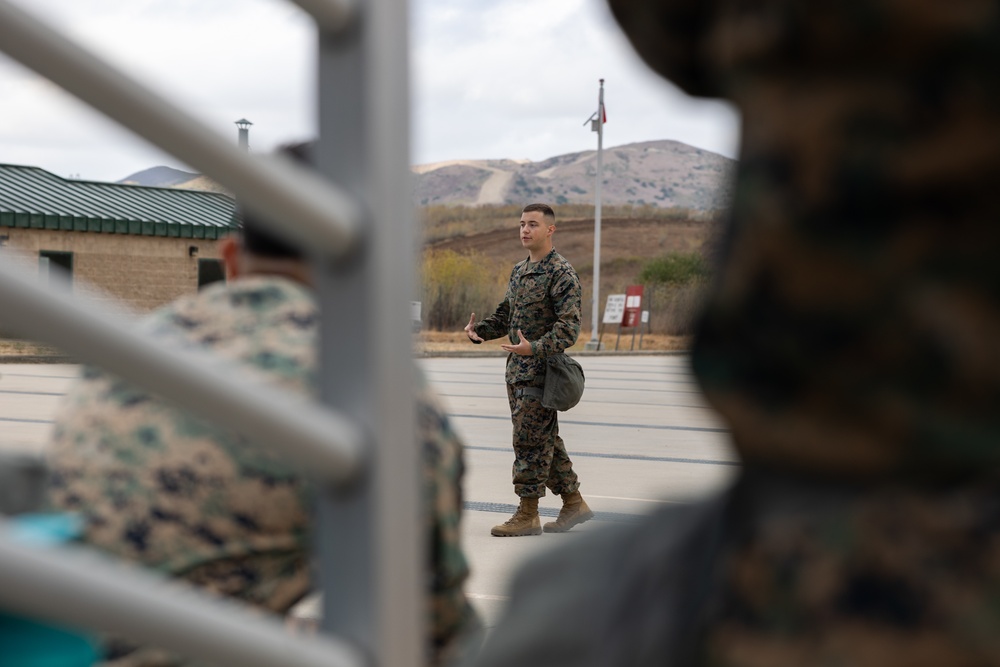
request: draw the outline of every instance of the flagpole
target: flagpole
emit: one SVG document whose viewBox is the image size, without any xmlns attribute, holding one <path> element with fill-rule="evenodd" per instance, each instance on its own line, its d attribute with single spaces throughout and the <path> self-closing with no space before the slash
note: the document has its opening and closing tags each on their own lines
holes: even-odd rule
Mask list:
<svg viewBox="0 0 1000 667">
<path fill-rule="evenodd" d="M 595 217 L 592 304 L 592 316 L 591 339 L 584 347 L 588 350 L 600 350 L 601 346 L 598 336 L 598 324 L 600 309 L 599 301 L 600 281 L 601 217 L 602 213 L 601 204 L 602 171 L 603 163 L 603 126 L 606 120 L 604 105 L 604 78 L 600 82 L 598 110 L 595 115 L 596 119 L 592 121 L 592 131 L 596 131 L 598 136 L 597 163 L 597 169 L 595 191 Z"/>
</svg>

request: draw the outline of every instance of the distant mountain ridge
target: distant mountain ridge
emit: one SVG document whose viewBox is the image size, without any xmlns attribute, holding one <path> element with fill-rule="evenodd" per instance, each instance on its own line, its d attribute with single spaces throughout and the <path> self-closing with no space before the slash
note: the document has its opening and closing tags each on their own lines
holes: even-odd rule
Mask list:
<svg viewBox="0 0 1000 667">
<path fill-rule="evenodd" d="M 176 187 L 197 178 L 199 174 L 184 171 L 164 166 L 157 166 L 132 174 L 116 183 L 120 184 L 139 185 L 153 187 Z"/>
<path fill-rule="evenodd" d="M 593 203 L 597 166 L 597 150 L 590 150 L 553 157 L 540 162 L 508 160 L 458 160 L 415 167 L 415 203 L 422 206 L 435 205 L 517 204 L 532 201 L 546 201 L 554 204 Z M 736 161 L 677 141 L 661 140 L 629 144 L 605 149 L 602 158 L 602 203 L 608 205 L 646 205 L 663 208 L 679 207 L 705 211 L 723 209 L 728 202 Z"/>
<path fill-rule="evenodd" d="M 557 156 L 539 162 L 507 159 L 483 160 L 455 160 L 413 167 L 414 179 L 414 203 L 419 206 L 442 205 L 519 204 L 532 201 L 545 201 L 556 205 L 570 203 L 593 203 L 595 190 L 597 151 L 591 150 Z M 630 205 L 710 211 L 724 208 L 728 202 L 736 161 L 715 153 L 672 140 L 658 140 L 607 148 L 603 152 L 602 203 L 611 206 Z M 138 172 L 118 182 L 223 192 L 223 188 L 207 177 L 161 166 Z"/>
</svg>

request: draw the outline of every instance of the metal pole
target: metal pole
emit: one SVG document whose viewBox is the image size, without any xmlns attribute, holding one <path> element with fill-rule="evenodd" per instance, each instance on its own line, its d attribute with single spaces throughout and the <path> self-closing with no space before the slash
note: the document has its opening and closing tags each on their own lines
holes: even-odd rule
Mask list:
<svg viewBox="0 0 1000 667">
<path fill-rule="evenodd" d="M 604 107 L 604 78 L 600 79 L 599 104 L 596 116 L 596 129 L 598 136 L 597 163 L 597 169 L 595 191 L 595 217 L 594 240 L 593 278 L 592 295 L 592 316 L 591 341 L 584 347 L 588 349 L 600 349 L 601 345 L 597 333 L 600 310 L 599 300 L 600 284 L 601 214 L 602 216 L 601 201 L 602 173 L 603 169 L 603 128 L 605 116 Z"/>
<path fill-rule="evenodd" d="M 350 496 L 326 496 L 320 500 L 318 546 L 324 602 L 323 629 L 358 643 L 380 667 L 415 667 L 425 661 L 427 643 L 422 621 L 426 618 L 422 499 L 419 484 L 421 443 L 416 443 L 412 346 L 409 317 L 416 251 L 409 168 L 408 27 L 406 5 L 396 0 L 369 0 L 359 6 L 360 15 L 347 31 L 333 35 L 321 33 L 319 51 L 319 169 L 364 204 L 367 215 L 364 242 L 356 262 L 341 267 L 316 266 L 321 308 L 321 393 L 325 402 L 357 418 L 366 428 L 371 440 L 369 473 Z"/>
<path fill-rule="evenodd" d="M 299 6 L 302 10 L 310 14 L 321 31 L 334 32 L 345 29 L 358 13 L 357 0 L 290 0 L 295 4 Z"/>
</svg>

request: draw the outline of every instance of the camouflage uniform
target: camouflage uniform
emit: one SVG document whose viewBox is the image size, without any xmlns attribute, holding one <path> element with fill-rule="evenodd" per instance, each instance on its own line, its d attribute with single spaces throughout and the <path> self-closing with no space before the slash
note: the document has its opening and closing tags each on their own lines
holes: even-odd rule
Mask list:
<svg viewBox="0 0 1000 667">
<path fill-rule="evenodd" d="M 513 447 L 515 454 L 512 477 L 518 497 L 537 498 L 544 496 L 546 486 L 559 496 L 579 490 L 579 482 L 558 430 L 557 411 L 542 407 L 540 397 L 521 393 L 524 388 L 541 388 L 544 384 L 547 357 L 562 352 L 575 343 L 580 331 L 581 305 L 581 288 L 578 276 L 568 261 L 553 249 L 540 261 L 531 264 L 527 258 L 513 267 L 504 299 L 491 316 L 475 324 L 474 331 L 486 341 L 507 335 L 512 344 L 517 344 L 519 329 L 531 343 L 532 356 L 508 354 L 505 376 L 513 426 Z"/>
<path fill-rule="evenodd" d="M 82 512 L 88 522 L 84 541 L 115 556 L 191 582 L 214 593 L 234 597 L 276 613 L 284 613 L 310 590 L 310 517 L 315 489 L 286 462 L 280 450 L 263 450 L 99 369 L 86 366 L 59 412 L 48 454 L 51 466 L 50 502 L 53 508 Z M 230 361 L 238 363 L 262 383 L 293 392 L 312 393 L 317 385 L 316 351 L 318 311 L 309 290 L 284 278 L 252 277 L 210 287 L 157 311 L 144 322 L 142 330 L 150 338 L 188 345 L 197 344 Z M 418 430 L 422 444 L 431 571 L 429 608 L 435 648 L 442 649 L 473 616 L 461 588 L 469 570 L 459 545 L 460 481 L 463 470 L 461 445 L 433 394 L 423 386 L 417 404 Z M 153 650 L 135 651 L 123 664 L 174 664 Z"/>
<path fill-rule="evenodd" d="M 512 665 L 525 655 L 549 665 L 872 666 L 999 665 L 1000 523 L 1000 261 L 1000 199 L 996 194 L 1000 153 L 1000 4 L 993 0 L 943 2 L 843 1 L 610 0 L 613 11 L 638 51 L 655 69 L 691 94 L 729 97 L 743 112 L 743 143 L 723 263 L 697 335 L 692 363 L 707 397 L 728 422 L 745 466 L 732 492 L 690 507 L 666 509 L 634 528 L 558 553 L 524 571 L 509 615 L 492 634 L 482 665 Z M 579 586 L 570 598 L 567 580 Z"/>
</svg>

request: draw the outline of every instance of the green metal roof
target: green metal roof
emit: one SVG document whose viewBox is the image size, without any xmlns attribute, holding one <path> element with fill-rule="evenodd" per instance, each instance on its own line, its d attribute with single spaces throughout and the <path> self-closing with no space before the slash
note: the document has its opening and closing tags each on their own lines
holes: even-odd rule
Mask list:
<svg viewBox="0 0 1000 667">
<path fill-rule="evenodd" d="M 220 193 L 86 181 L 68 180 L 36 167 L 0 164 L 0 227 L 11 227 L 191 238 L 216 239 L 236 228 L 234 217 L 235 204 L 233 198 Z"/>
</svg>

